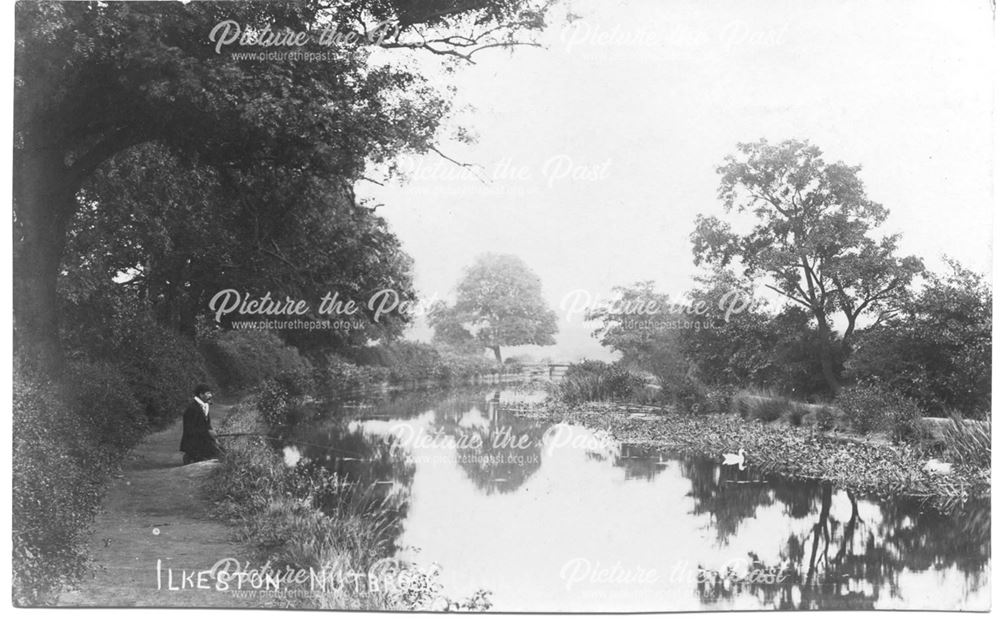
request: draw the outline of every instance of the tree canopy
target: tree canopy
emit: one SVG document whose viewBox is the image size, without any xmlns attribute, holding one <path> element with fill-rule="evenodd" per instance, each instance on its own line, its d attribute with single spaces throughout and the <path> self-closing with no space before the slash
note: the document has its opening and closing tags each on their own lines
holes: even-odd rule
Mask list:
<svg viewBox="0 0 1000 621">
<path fill-rule="evenodd" d="M 201 224 L 243 216 L 242 210 L 269 211 L 273 217 L 286 216 L 299 197 L 335 203 L 338 215 L 355 209 L 351 187 L 372 163 L 387 162 L 403 151 L 432 151 L 440 124 L 449 112 L 449 93 L 403 62 L 373 62 L 371 34 L 382 27 L 377 43 L 391 53 L 412 50 L 464 61 L 488 47 L 517 44 L 520 35 L 542 27 L 548 3 L 529 0 L 348 0 L 240 2 L 18 2 L 15 12 L 14 293 L 17 348 L 57 365 L 60 358 L 57 282 L 67 241 L 80 221 L 75 218 L 81 204 L 104 215 L 106 184 L 94 183 L 94 175 L 114 157 L 118 165 L 157 170 L 165 151 L 135 148 L 155 143 L 177 158 L 180 166 L 197 169 L 191 179 L 214 187 L 197 204 L 226 214 L 206 216 Z M 208 34 L 225 19 L 238 23 L 244 32 L 304 32 L 311 50 L 324 52 L 321 60 L 308 61 L 289 55 L 249 59 L 215 47 Z M 323 32 L 359 33 L 360 37 L 322 44 Z M 145 214 L 137 214 L 135 225 L 149 221 Z M 379 225 L 374 219 L 360 233 Z"/>
<path fill-rule="evenodd" d="M 435 329 L 435 340 L 464 348 L 474 342 L 493 351 L 498 363 L 502 363 L 501 347 L 524 345 L 552 345 L 557 328 L 555 312 L 549 309 L 542 296 L 541 281 L 520 258 L 512 255 L 484 254 L 477 258 L 471 267 L 467 267 L 457 287 L 456 301 L 453 307 L 439 301 L 429 315 L 430 325 Z"/>
<path fill-rule="evenodd" d="M 713 216 L 698 216 L 692 239 L 696 264 L 727 265 L 736 262 L 748 277 L 764 279 L 766 287 L 805 309 L 816 323 L 822 345 L 819 352 L 823 373 L 831 392 L 837 393 L 840 383 L 834 360 L 848 351 L 860 318 L 867 317 L 875 324 L 896 312 L 912 278 L 923 270 L 922 262 L 915 256 L 897 257 L 898 235 L 876 236 L 877 228 L 885 222 L 888 210 L 868 197 L 857 166 L 824 161 L 821 150 L 807 141 L 788 140 L 776 145 L 763 141 L 738 144 L 739 156 L 728 156 L 718 171 L 721 176 L 719 194 L 727 213 L 750 214 L 754 223 L 748 232 L 736 232 L 731 224 Z M 838 343 L 833 334 L 833 315 L 839 315 L 845 327 Z"/>
</svg>

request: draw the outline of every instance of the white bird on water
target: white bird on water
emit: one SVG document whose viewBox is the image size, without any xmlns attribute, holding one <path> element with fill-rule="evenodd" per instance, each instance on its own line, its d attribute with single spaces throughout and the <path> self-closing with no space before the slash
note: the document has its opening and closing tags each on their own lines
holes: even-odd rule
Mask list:
<svg viewBox="0 0 1000 621">
<path fill-rule="evenodd" d="M 740 448 L 737 454 L 728 453 L 723 455 L 723 465 L 737 465 L 741 471 L 746 469 L 745 461 L 746 457 L 744 449 Z"/>
<path fill-rule="evenodd" d="M 936 474 L 950 474 L 952 470 L 952 465 L 949 463 L 941 461 L 935 458 L 931 458 L 923 467 L 922 470 L 929 473 Z"/>
</svg>

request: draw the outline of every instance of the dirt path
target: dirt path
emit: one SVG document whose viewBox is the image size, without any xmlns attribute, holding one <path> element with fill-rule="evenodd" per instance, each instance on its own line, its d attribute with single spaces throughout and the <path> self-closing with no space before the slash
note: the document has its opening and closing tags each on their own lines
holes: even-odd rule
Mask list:
<svg viewBox="0 0 1000 621">
<path fill-rule="evenodd" d="M 218 464 L 214 461 L 183 466 L 179 445 L 182 425 L 179 421 L 168 429 L 150 435 L 128 457 L 123 467 L 123 476 L 112 483 L 94 525 L 91 550 L 97 568 L 93 576 L 75 590 L 66 592 L 60 597 L 59 606 L 108 607 L 230 607 L 253 606 L 251 602 L 234 597 L 232 593 L 197 587 L 197 577 L 184 584 L 182 569 L 190 573 L 208 569 L 222 558 L 245 558 L 237 544 L 233 543 L 228 526 L 209 517 L 210 504 L 201 488 L 206 478 Z M 228 415 L 231 405 L 213 405 L 213 418 L 218 426 Z"/>
</svg>

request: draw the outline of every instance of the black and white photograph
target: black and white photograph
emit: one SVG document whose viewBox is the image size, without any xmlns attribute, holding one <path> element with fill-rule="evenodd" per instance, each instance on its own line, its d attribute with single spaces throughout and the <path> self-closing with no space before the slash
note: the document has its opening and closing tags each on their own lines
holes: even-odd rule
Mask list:
<svg viewBox="0 0 1000 621">
<path fill-rule="evenodd" d="M 506 613 L 674 613 L 788 611 L 991 611 L 991 404 L 997 65 L 995 0 L 20 0 L 7 6 L 12 75 L 10 171 L 11 309 L 11 604 L 20 614 L 80 615 L 98 609 L 269 610 L 280 618 L 296 610 Z"/>
</svg>

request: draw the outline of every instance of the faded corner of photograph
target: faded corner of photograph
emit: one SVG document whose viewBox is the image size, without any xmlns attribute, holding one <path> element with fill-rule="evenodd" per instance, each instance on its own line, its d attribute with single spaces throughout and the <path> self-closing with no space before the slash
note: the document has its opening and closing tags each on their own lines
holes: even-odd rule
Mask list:
<svg viewBox="0 0 1000 621">
<path fill-rule="evenodd" d="M 645 613 L 728 611 L 989 611 L 991 607 L 991 430 L 995 101 L 993 0 L 287 0 L 21 1 L 7 8 L 14 24 L 12 186 L 12 605 L 71 617 L 91 609 L 239 609 L 422 612 Z"/>
</svg>

